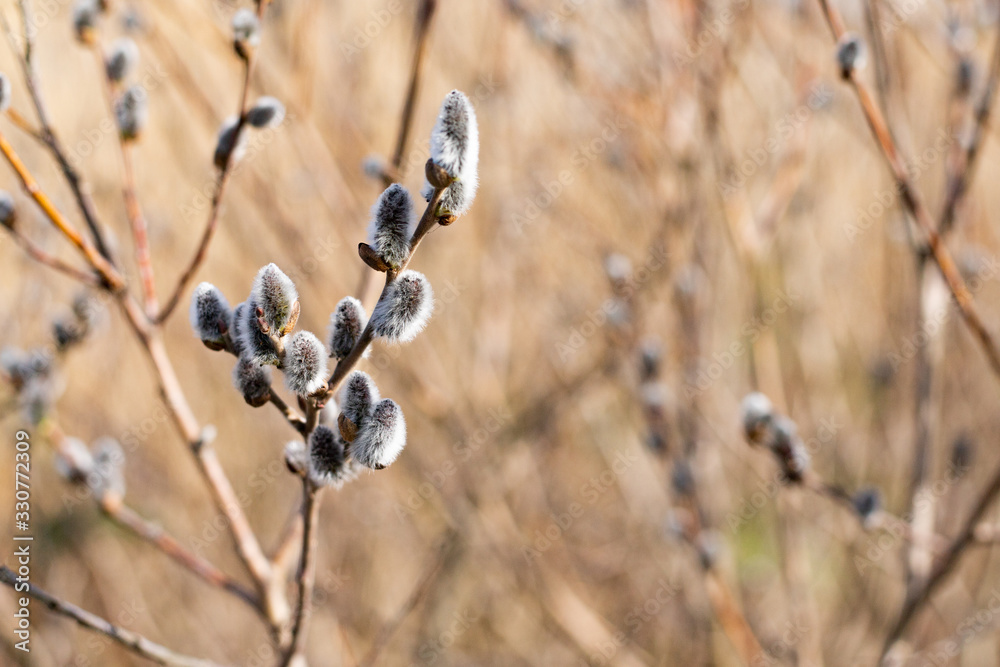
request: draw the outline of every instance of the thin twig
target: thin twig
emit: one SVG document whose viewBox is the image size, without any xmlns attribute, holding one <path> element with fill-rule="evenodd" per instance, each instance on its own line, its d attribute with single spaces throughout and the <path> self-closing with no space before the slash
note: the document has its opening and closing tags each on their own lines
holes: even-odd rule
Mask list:
<svg viewBox="0 0 1000 667">
<path fill-rule="evenodd" d="M 57 270 L 87 285 L 94 287 L 101 287 L 101 282 L 97 275 L 75 267 L 46 252 L 27 237 L 23 235 L 16 230 L 6 227 L 14 239 L 31 258 L 41 263 Z"/>
<path fill-rule="evenodd" d="M 282 667 L 286 667 L 305 650 L 305 641 L 312 612 L 312 597 L 315 581 L 315 567 L 317 540 L 316 526 L 320 507 L 320 493 L 322 489 L 315 486 L 306 475 L 303 481 L 303 502 L 301 514 L 303 518 L 302 546 L 299 569 L 296 576 L 298 595 L 297 603 L 294 612 L 290 643 L 281 663 Z"/>
<path fill-rule="evenodd" d="M 244 74 L 242 90 L 239 101 L 237 123 L 233 131 L 232 148 L 227 156 L 224 164 L 219 171 L 208 217 L 196 252 L 179 278 L 177 283 L 163 307 L 153 320 L 157 324 L 163 323 L 177 306 L 183 293 L 190 284 L 206 257 L 209 246 L 217 228 L 224 194 L 231 177 L 239 144 L 247 125 L 247 117 L 251 79 L 257 59 L 256 50 L 244 62 Z M 262 18 L 267 2 L 261 1 L 257 7 L 258 20 Z"/>
<path fill-rule="evenodd" d="M 24 28 L 23 36 L 24 42 L 23 53 L 18 50 L 15 37 L 4 15 L 0 12 L 0 21 L 12 50 L 20 63 L 27 88 L 40 124 L 39 134 L 41 139 L 47 146 L 59 165 L 72 192 L 98 251 L 109 263 L 114 264 L 114 260 L 99 223 L 93 201 L 79 174 L 68 161 L 66 153 L 51 124 L 44 101 L 41 95 L 32 57 L 33 49 L 33 38 L 28 0 L 19 0 L 19 8 Z"/>
<path fill-rule="evenodd" d="M 288 423 L 300 433 L 305 434 L 306 420 L 286 403 L 273 389 L 270 393 L 269 401 L 281 412 L 286 419 Z"/>
<path fill-rule="evenodd" d="M 868 88 L 853 68 L 849 73 L 848 80 L 852 85 L 860 102 L 864 115 L 892 171 L 903 203 L 925 236 L 927 247 L 950 290 L 964 320 L 982 348 L 993 372 L 1000 379 L 1000 351 L 977 311 L 973 298 L 950 253 L 942 241 L 931 216 L 914 186 L 882 114 L 878 108 Z M 844 24 L 837 10 L 826 0 L 819 0 L 835 40 L 839 41 L 845 33 Z"/>
<path fill-rule="evenodd" d="M 132 152 L 134 144 L 133 140 L 124 138 L 119 130 L 117 134 L 122 157 L 124 175 L 123 182 L 123 197 L 127 216 L 132 234 L 136 261 L 140 275 L 145 309 L 148 316 L 153 317 L 158 309 L 153 268 L 148 237 L 147 224 L 142 212 L 136 192 L 136 183 Z M 99 40 L 94 40 L 93 51 L 99 66 L 99 74 L 112 122 L 116 122 L 115 113 L 115 86 L 109 75 L 103 49 Z"/>
<path fill-rule="evenodd" d="M 137 633 L 114 625 L 106 620 L 67 602 L 61 600 L 47 593 L 35 585 L 28 583 L 28 591 L 18 590 L 41 602 L 52 611 L 67 617 L 84 627 L 105 635 L 138 655 L 162 665 L 177 667 L 219 667 L 218 663 L 210 661 L 182 655 L 152 641 Z M 12 588 L 18 585 L 17 575 L 5 566 L 0 566 L 0 581 Z"/>
<path fill-rule="evenodd" d="M 207 561 L 186 549 L 162 528 L 146 520 L 121 502 L 121 498 L 107 494 L 99 500 L 99 507 L 110 519 L 156 547 L 166 555 L 210 584 L 234 594 L 259 611 L 261 610 L 259 597 L 224 573 Z"/>
<path fill-rule="evenodd" d="M 98 252 L 61 214 L 40 187 L 5 137 L 0 132 L 0 151 L 18 176 L 24 188 L 60 232 L 81 251 L 88 261 L 99 273 L 112 291 L 118 291 L 124 287 L 124 279 L 103 255 Z"/>
<path fill-rule="evenodd" d="M 372 667 L 376 662 L 381 652 L 402 624 L 429 592 L 455 544 L 456 533 L 451 532 L 445 539 L 428 565 L 407 599 L 392 618 L 378 632 L 368 653 L 357 663 L 357 667 Z"/>
</svg>

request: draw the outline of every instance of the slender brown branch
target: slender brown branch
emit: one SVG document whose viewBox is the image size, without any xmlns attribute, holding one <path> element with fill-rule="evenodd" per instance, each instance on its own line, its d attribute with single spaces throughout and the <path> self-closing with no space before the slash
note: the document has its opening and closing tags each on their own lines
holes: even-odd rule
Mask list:
<svg viewBox="0 0 1000 667">
<path fill-rule="evenodd" d="M 428 204 L 410 241 L 410 251 L 407 259 L 403 262 L 398 270 L 391 270 L 386 272 L 385 286 L 380 296 L 380 300 L 385 297 L 389 288 L 398 276 L 409 264 L 422 240 L 432 228 L 438 224 L 436 212 L 445 189 L 439 188 L 434 191 Z M 348 374 L 361 359 L 365 351 L 374 339 L 374 331 L 369 321 L 349 355 L 340 361 L 335 368 L 328 382 L 326 398 L 332 397 Z"/>
<path fill-rule="evenodd" d="M 932 218 L 912 182 L 883 116 L 869 90 L 856 71 L 852 69 L 847 77 L 854 89 L 867 122 L 875 137 L 891 169 L 900 195 L 905 207 L 925 236 L 927 247 L 950 290 L 964 320 L 983 350 L 994 374 L 1000 379 L 1000 351 L 977 311 L 971 294 L 941 237 Z M 819 1 L 835 39 L 839 41 L 845 33 L 843 21 L 835 8 L 826 0 Z"/>
<path fill-rule="evenodd" d="M 108 286 L 115 291 L 121 290 L 124 286 L 123 278 L 107 259 L 102 255 L 64 218 L 38 184 L 2 133 L 0 133 L 0 151 L 17 175 L 24 188 L 60 232 L 81 251 L 88 261 L 102 277 Z"/>
<path fill-rule="evenodd" d="M 269 400 L 284 416 L 290 425 L 300 433 L 305 433 L 306 419 L 304 418 L 293 409 L 276 393 L 272 389 Z"/>
<path fill-rule="evenodd" d="M 114 260 L 99 223 L 93 201 L 79 174 L 66 157 L 66 152 L 52 126 L 40 90 L 32 58 L 33 50 L 33 35 L 31 29 L 30 9 L 28 0 L 19 0 L 18 4 L 24 27 L 23 37 L 24 43 L 23 53 L 18 50 L 14 34 L 4 16 L 0 13 L 0 21 L 12 50 L 19 61 L 28 91 L 40 123 L 39 135 L 59 165 L 70 188 L 99 253 L 113 265 Z"/>
<path fill-rule="evenodd" d="M 147 225 L 140 206 L 136 192 L 136 182 L 132 156 L 133 141 L 122 136 L 119 131 L 118 142 L 122 157 L 124 175 L 123 182 L 123 197 L 133 239 L 135 257 L 141 280 L 144 304 L 147 315 L 152 318 L 158 309 L 153 268 L 148 238 Z M 103 48 L 99 40 L 95 39 L 92 49 L 99 67 L 99 75 L 112 122 L 115 122 L 115 86 L 108 74 Z"/>
<path fill-rule="evenodd" d="M 177 306 L 184 292 L 190 284 L 206 258 L 208 249 L 218 226 L 221 204 L 235 164 L 235 157 L 242 135 L 246 128 L 250 85 L 257 58 L 255 51 L 244 62 L 244 74 L 242 90 L 239 101 L 237 123 L 233 133 L 232 148 L 218 174 L 208 217 L 199 244 L 193 257 L 181 274 L 175 287 L 161 310 L 153 319 L 156 324 L 163 323 L 171 314 Z M 267 2 L 258 2 L 257 11 L 258 19 L 262 18 Z"/>
<path fill-rule="evenodd" d="M 407 94 L 400 121 L 400 125 L 392 161 L 392 170 L 386 174 L 398 173 L 401 167 L 412 124 L 416 101 L 418 96 L 422 66 L 427 48 L 430 31 L 430 26 L 437 7 L 437 0 L 423 0 L 418 10 L 414 51 Z M 393 181 L 387 181 L 384 186 L 390 186 Z"/>
<path fill-rule="evenodd" d="M 929 601 L 936 591 L 958 564 L 961 556 L 967 546 L 976 540 L 977 529 L 982 519 L 1000 493 L 1000 468 L 998 468 L 980 497 L 973 511 L 964 523 L 958 536 L 952 543 L 931 573 L 923 586 L 908 597 L 896 622 L 886 637 L 881 654 L 883 658 L 891 647 L 904 633 L 917 614 Z"/>
<path fill-rule="evenodd" d="M 303 504 L 301 513 L 303 520 L 302 547 L 299 568 L 296 577 L 298 597 L 294 613 L 290 644 L 281 662 L 282 667 L 288 667 L 297 656 L 302 655 L 305 649 L 305 641 L 312 612 L 312 597 L 315 580 L 315 565 L 317 542 L 316 526 L 319 514 L 321 488 L 316 487 L 307 476 L 303 481 Z"/>
<path fill-rule="evenodd" d="M 15 126 L 36 140 L 44 144 L 45 140 L 41 132 L 37 129 L 26 119 L 18 112 L 14 108 L 10 107 L 6 112 L 7 116 Z"/>
<path fill-rule="evenodd" d="M 27 595 L 43 603 L 48 609 L 71 619 L 83 627 L 105 635 L 131 651 L 158 664 L 179 667 L 219 667 L 217 663 L 180 654 L 154 642 L 137 633 L 114 625 L 106 620 L 76 606 L 52 596 L 33 584 L 28 584 Z M 14 588 L 18 583 L 16 574 L 5 566 L 0 566 L 0 582 Z"/>
<path fill-rule="evenodd" d="M 260 598 L 207 561 L 186 549 L 162 528 L 146 520 L 121 502 L 121 498 L 107 494 L 99 500 L 99 507 L 109 518 L 151 544 L 175 561 L 210 584 L 214 586 L 232 593 L 259 611 L 261 611 Z"/>
<path fill-rule="evenodd" d="M 456 533 L 451 532 L 445 539 L 428 565 L 407 599 L 392 618 L 379 630 L 368 653 L 357 663 L 357 667 L 370 667 L 375 664 L 380 654 L 396 632 L 417 606 L 428 594 L 455 544 Z"/>
<path fill-rule="evenodd" d="M 97 275 L 75 267 L 46 252 L 28 238 L 17 231 L 7 228 L 14 239 L 31 258 L 41 263 L 57 270 L 89 286 L 98 287 L 102 284 Z"/>
</svg>

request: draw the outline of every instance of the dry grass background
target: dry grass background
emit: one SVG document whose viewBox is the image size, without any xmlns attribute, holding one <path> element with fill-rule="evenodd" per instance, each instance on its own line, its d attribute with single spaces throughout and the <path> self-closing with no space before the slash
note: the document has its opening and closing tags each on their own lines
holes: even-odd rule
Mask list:
<svg viewBox="0 0 1000 667">
<path fill-rule="evenodd" d="M 710 524 L 716 528 L 720 570 L 765 650 L 757 664 L 870 665 L 901 603 L 903 542 L 880 531 L 866 533 L 845 509 L 799 489 L 781 489 L 737 529 L 729 521 L 776 472 L 772 458 L 745 445 L 739 426 L 739 400 L 758 387 L 811 438 L 832 421 L 836 432 L 814 452 L 814 469 L 850 490 L 876 485 L 893 513 L 906 514 L 914 434 L 914 364 L 890 362 L 919 331 L 915 269 L 898 200 L 853 242 L 847 230 L 892 182 L 849 88 L 838 80 L 828 29 L 813 2 L 700 3 L 627 0 L 441 1 L 432 32 L 403 183 L 417 189 L 439 100 L 453 87 L 467 91 L 476 106 L 482 139 L 480 194 L 470 215 L 430 236 L 413 265 L 431 279 L 440 301 L 426 334 L 403 348 L 377 347 L 369 366 L 383 392 L 399 401 L 409 421 L 409 445 L 398 463 L 331 496 L 321 518 L 318 606 L 309 643 L 312 665 L 356 665 L 435 563 L 432 583 L 380 652 L 379 664 L 588 664 L 736 665 L 741 661 L 715 618 L 694 550 L 672 536 L 670 470 L 647 446 L 632 335 L 662 339 L 673 432 L 685 413 L 700 425 L 695 470 Z M 284 100 L 289 120 L 250 150 L 228 192 L 221 228 L 200 275 L 239 302 L 257 268 L 273 260 L 296 280 L 302 299 L 301 327 L 320 332 L 338 299 L 356 291 L 363 268 L 355 250 L 380 187 L 360 169 L 365 156 L 391 152 L 408 81 L 414 2 L 278 0 L 268 12 L 253 92 Z M 254 614 L 106 521 L 54 473 L 51 450 L 34 438 L 35 583 L 182 652 L 240 665 L 271 664 L 265 630 Z M 139 195 L 148 216 L 158 283 L 165 291 L 193 251 L 206 213 L 216 128 L 236 108 L 241 70 L 227 40 L 231 3 L 155 0 L 114 9 L 134 12 L 153 114 L 137 153 Z M 243 576 L 213 505 L 159 399 L 149 366 L 120 315 L 113 308 L 97 335 L 67 357 L 57 414 L 63 427 L 85 440 L 140 433 L 126 468 L 129 504 L 229 572 Z M 292 434 L 276 411 L 248 408 L 230 385 L 231 358 L 204 350 L 179 312 L 167 328 L 167 344 L 198 418 L 218 428 L 217 450 L 266 549 L 274 546 L 299 500 L 298 486 L 284 470 L 281 450 Z M 948 45 L 948 18 L 957 15 L 975 38 L 976 92 L 982 87 L 996 26 L 988 3 L 925 1 L 898 10 L 906 21 L 889 35 L 888 116 L 907 155 L 923 153 L 945 126 L 956 61 Z M 964 433 L 974 444 L 974 467 L 938 499 L 937 530 L 951 536 L 996 465 L 997 383 L 950 305 L 934 345 L 933 475 L 944 478 L 953 442 Z M 51 3 L 56 12 L 38 36 L 39 69 L 57 128 L 79 161 L 124 258 L 132 255 L 120 192 L 120 163 L 93 57 L 72 40 L 68 4 Z M 988 665 L 1000 662 L 994 614 L 981 618 L 999 582 L 994 548 L 976 546 L 909 633 L 917 649 L 928 649 L 975 617 L 983 624 L 953 662 L 912 664 Z M 3 345 L 44 345 L 52 318 L 67 309 L 75 286 L 29 261 L 6 236 L 0 243 Z M 32 665 L 140 664 L 119 648 L 35 607 Z M 993 258 L 997 244 L 989 214 L 1000 204 L 993 130 L 949 244 L 958 258 Z M 724 368 L 690 406 L 676 288 L 694 284 L 699 307 L 701 369 Z M 610 251 L 627 255 L 637 271 L 629 335 L 595 325 L 611 293 L 601 264 Z M 3 128 L 63 211 L 76 212 L 52 162 L 22 135 Z M 724 198 L 717 185 L 771 137 L 777 145 L 736 194 Z M 26 233 L 64 257 L 74 255 L 18 193 Z M 938 153 L 916 180 L 935 211 L 940 207 L 947 158 Z M 585 508 L 536 558 L 524 554 L 573 502 Z M 1000 291 L 992 274 L 976 293 L 991 330 L 1000 330 Z M 392 16 L 351 59 L 342 51 L 380 10 Z M 746 330 L 783 294 L 789 307 L 751 337 Z M 851 29 L 866 32 L 861 2 L 841 6 Z M 10 442 L 24 418 L 6 407 L 1 422 Z M 817 85 L 830 101 L 793 116 Z M 563 171 L 572 179 L 554 199 L 545 192 Z M 723 353 L 736 341 L 751 349 L 725 363 Z M 18 82 L 14 106 L 27 114 L 26 93 Z M 0 616 L 9 620 L 14 599 L 2 594 Z M 9 52 L 1 50 L 0 69 L 16 74 Z M 0 185 L 16 192 L 14 175 L 3 168 Z M 105 23 L 109 35 L 124 32 L 117 18 Z M 600 479 L 621 456 L 629 466 Z"/>
</svg>

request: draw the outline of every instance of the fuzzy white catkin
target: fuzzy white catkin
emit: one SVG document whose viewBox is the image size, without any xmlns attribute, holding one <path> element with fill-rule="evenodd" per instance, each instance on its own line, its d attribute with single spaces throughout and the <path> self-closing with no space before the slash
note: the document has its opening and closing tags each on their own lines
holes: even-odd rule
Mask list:
<svg viewBox="0 0 1000 667">
<path fill-rule="evenodd" d="M 251 108 L 247 111 L 247 122 L 252 126 L 256 128 L 262 128 L 275 127 L 281 124 L 285 116 L 285 106 L 277 99 L 270 96 L 265 96 L 258 99 Z"/>
<path fill-rule="evenodd" d="M 345 456 L 344 445 L 338 433 L 329 427 L 321 425 L 315 428 L 309 438 L 309 472 L 311 477 L 320 484 L 326 485 L 335 481 L 345 462 Z"/>
<path fill-rule="evenodd" d="M 291 470 L 301 474 L 309 471 L 309 456 L 305 444 L 300 439 L 287 442 L 284 453 L 286 464 Z"/>
<path fill-rule="evenodd" d="M 56 469 L 59 475 L 70 481 L 83 481 L 94 471 L 94 460 L 91 453 L 82 440 L 72 437 L 65 437 L 59 445 L 55 460 Z"/>
<path fill-rule="evenodd" d="M 283 364 L 285 376 L 285 383 L 288 389 L 301 396 L 310 396 L 325 387 L 327 378 L 327 352 L 322 342 L 313 334 L 307 331 L 300 331 L 292 336 L 286 346 Z"/>
<path fill-rule="evenodd" d="M 373 207 L 368 231 L 370 243 L 377 253 L 390 267 L 397 269 L 405 262 L 410 252 L 409 243 L 416 224 L 416 219 L 412 200 L 408 191 L 401 185 L 396 183 L 389 186 L 379 197 Z"/>
<path fill-rule="evenodd" d="M 426 325 L 433 311 L 433 291 L 428 280 L 419 272 L 408 270 L 401 273 L 388 288 L 373 310 L 371 322 L 375 334 L 393 343 L 409 342 L 419 334 Z"/>
<path fill-rule="evenodd" d="M 361 371 L 354 371 L 348 376 L 341 394 L 340 403 L 343 415 L 359 429 L 366 422 L 374 405 L 380 398 L 379 390 L 369 375 Z"/>
<path fill-rule="evenodd" d="M 401 409 L 392 399 L 384 399 L 375 405 L 368 420 L 360 431 L 357 438 L 351 445 L 351 456 L 361 464 L 372 469 L 382 469 L 388 466 L 399 456 L 406 444 L 406 423 Z"/>
<path fill-rule="evenodd" d="M 233 37 L 235 42 L 242 42 L 250 46 L 255 47 L 259 45 L 260 37 L 260 26 L 259 21 L 255 13 L 248 8 L 242 8 L 234 14 L 232 21 Z"/>
<path fill-rule="evenodd" d="M 273 262 L 260 269 L 254 280 L 252 291 L 252 298 L 263 311 L 264 320 L 271 329 L 270 333 L 279 335 L 288 322 L 294 305 L 298 298 L 294 283 Z"/>
<path fill-rule="evenodd" d="M 247 356 L 262 365 L 276 365 L 280 362 L 277 351 L 269 335 L 262 332 L 259 323 L 257 313 L 257 301 L 251 296 L 241 310 L 239 321 L 234 327 L 238 334 L 239 348 L 242 354 Z"/>
<path fill-rule="evenodd" d="M 328 331 L 327 342 L 331 357 L 341 360 L 349 355 L 359 338 L 367 323 L 367 317 L 360 301 L 354 297 L 348 296 L 341 300 L 331 315 Z M 370 347 L 365 350 L 366 354 L 370 351 Z"/>
<path fill-rule="evenodd" d="M 443 211 L 459 216 L 465 214 L 473 203 L 478 187 L 479 138 L 477 120 L 474 108 L 466 95 L 458 90 L 454 90 L 444 98 L 434 129 L 431 134 L 430 149 L 432 161 L 446 171 L 455 181 L 445 190 L 440 206 Z M 428 201 L 433 190 L 428 182 L 422 192 Z"/>
<path fill-rule="evenodd" d="M 148 93 L 144 88 L 138 85 L 134 85 L 125 90 L 115 104 L 115 114 L 121 136 L 126 139 L 137 139 L 147 123 L 148 115 Z"/>
<path fill-rule="evenodd" d="M 124 80 L 139 60 L 139 48 L 131 38 L 119 38 L 112 44 L 107 58 L 106 67 L 108 78 L 116 83 Z"/>
<path fill-rule="evenodd" d="M 0 113 L 6 112 L 10 107 L 12 100 L 12 85 L 10 79 L 4 74 L 0 73 Z"/>
<path fill-rule="evenodd" d="M 210 283 L 202 282 L 195 289 L 192 296 L 189 315 L 191 326 L 197 336 L 203 341 L 219 343 L 223 338 L 219 328 L 220 321 L 224 324 L 227 329 L 231 328 L 231 320 L 232 316 L 228 302 L 220 290 Z"/>
<path fill-rule="evenodd" d="M 271 370 L 269 366 L 264 366 L 245 356 L 240 356 L 233 370 L 233 383 L 236 389 L 241 393 L 248 404 L 258 407 L 264 403 L 270 398 Z"/>
</svg>

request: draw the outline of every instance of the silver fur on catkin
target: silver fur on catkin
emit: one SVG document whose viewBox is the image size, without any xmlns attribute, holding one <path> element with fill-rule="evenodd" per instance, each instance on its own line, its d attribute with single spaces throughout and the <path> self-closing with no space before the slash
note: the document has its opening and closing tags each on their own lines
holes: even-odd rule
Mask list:
<svg viewBox="0 0 1000 667">
<path fill-rule="evenodd" d="M 329 485 L 335 481 L 345 465 L 345 457 L 344 444 L 340 438 L 339 434 L 329 427 L 320 425 L 316 427 L 310 436 L 308 452 L 309 458 L 308 470 L 311 478 L 316 482 L 322 485 Z"/>
<path fill-rule="evenodd" d="M 270 334 L 279 335 L 288 323 L 298 298 L 297 292 L 293 282 L 272 262 L 260 269 L 253 282 L 252 299 L 263 311 L 263 319 L 270 328 Z"/>
<path fill-rule="evenodd" d="M 479 136 L 475 111 L 468 97 L 458 90 L 453 90 L 443 101 L 430 141 L 431 160 L 446 171 L 455 181 L 445 191 L 439 207 L 439 212 L 459 216 L 467 212 L 473 203 L 478 187 Z M 433 190 L 430 184 L 425 184 L 424 197 L 429 200 Z"/>
<path fill-rule="evenodd" d="M 354 371 L 348 377 L 342 390 L 340 402 L 342 414 L 357 427 L 361 428 L 368 418 L 374 405 L 380 398 L 379 390 L 369 375 L 361 371 Z"/>
<path fill-rule="evenodd" d="M 300 331 L 292 336 L 287 343 L 283 363 L 285 378 L 285 383 L 288 389 L 301 396 L 309 396 L 326 387 L 327 375 L 327 351 L 322 342 L 313 334 L 307 331 Z"/>
<path fill-rule="evenodd" d="M 747 395 L 743 400 L 741 406 L 741 420 L 747 440 L 756 443 L 761 441 L 774 416 L 773 406 L 767 396 L 759 392 L 754 392 Z"/>
<path fill-rule="evenodd" d="M 238 358 L 244 354 L 243 331 L 246 325 L 246 312 L 247 304 L 244 302 L 237 305 L 232 311 L 230 322 L 230 339 L 234 353 Z"/>
<path fill-rule="evenodd" d="M 189 315 L 192 328 L 197 336 L 204 342 L 223 345 L 223 332 L 231 328 L 232 314 L 227 300 L 220 290 L 209 282 L 202 282 L 195 289 L 192 296 Z"/>
<path fill-rule="evenodd" d="M 93 448 L 93 467 L 87 478 L 87 483 L 96 497 L 100 498 L 106 495 L 122 498 L 125 494 L 126 488 L 124 475 L 125 453 L 118 441 L 108 437 L 102 437 L 95 442 Z"/>
<path fill-rule="evenodd" d="M 259 407 L 265 404 L 270 400 L 271 388 L 271 367 L 261 365 L 252 359 L 241 355 L 234 368 L 233 373 L 233 383 L 237 390 L 241 392 L 246 402 L 253 407 Z"/>
<path fill-rule="evenodd" d="M 251 108 L 247 111 L 247 122 L 252 126 L 256 128 L 262 128 L 275 127 L 281 124 L 284 119 L 286 111 L 284 105 L 276 98 L 269 96 L 265 96 L 258 99 Z"/>
<path fill-rule="evenodd" d="M 361 429 L 356 440 L 352 444 L 350 449 L 352 457 L 364 466 L 374 469 L 383 469 L 392 463 L 402 451 L 406 443 L 406 423 L 401 409 L 392 399 L 385 399 L 378 402 L 374 407 L 369 418 Z"/>
<path fill-rule="evenodd" d="M 349 355 L 359 338 L 367 323 L 367 318 L 362 304 L 358 299 L 348 296 L 341 300 L 331 315 L 328 331 L 327 342 L 331 357 L 341 360 Z"/>
<path fill-rule="evenodd" d="M 234 318 L 234 330 L 238 335 L 238 345 L 241 354 L 246 356 L 261 365 L 278 365 L 280 361 L 275 345 L 270 336 L 262 331 L 259 324 L 257 312 L 258 307 L 255 298 L 251 296 L 241 310 L 238 322 Z"/>
<path fill-rule="evenodd" d="M 396 183 L 389 186 L 380 196 L 373 207 L 368 231 L 370 243 L 375 250 L 388 265 L 394 269 L 398 269 L 408 257 L 410 252 L 410 239 L 415 228 L 416 220 L 412 201 L 409 192 L 401 185 Z"/>
<path fill-rule="evenodd" d="M 0 113 L 6 112 L 10 107 L 12 100 L 12 85 L 9 78 L 4 74 L 0 73 Z"/>
<path fill-rule="evenodd" d="M 134 85 L 125 90 L 115 105 L 115 114 L 121 137 L 127 140 L 133 140 L 139 137 L 146 125 L 148 118 L 148 93 L 144 88 L 138 85 Z"/>
<path fill-rule="evenodd" d="M 410 269 L 401 273 L 393 283 L 388 287 L 384 296 L 380 299 L 372 313 L 371 323 L 376 335 L 394 343 L 408 342 L 421 332 L 426 325 L 433 310 L 433 291 L 429 282 L 422 274 Z"/>
<path fill-rule="evenodd" d="M 132 39 L 126 37 L 116 40 L 111 46 L 106 62 L 106 69 L 108 78 L 117 83 L 122 82 L 137 64 L 139 57 L 139 48 Z"/>
</svg>

